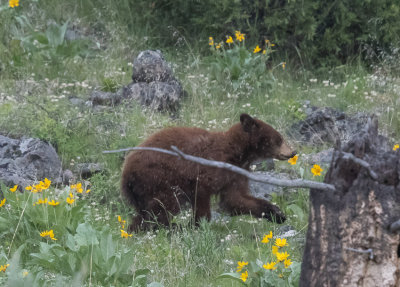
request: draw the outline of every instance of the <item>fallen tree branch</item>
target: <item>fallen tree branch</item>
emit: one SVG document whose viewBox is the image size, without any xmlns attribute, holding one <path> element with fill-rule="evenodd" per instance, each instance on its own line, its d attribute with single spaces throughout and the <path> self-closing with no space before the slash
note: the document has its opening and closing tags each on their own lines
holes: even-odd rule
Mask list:
<svg viewBox="0 0 400 287">
<path fill-rule="evenodd" d="M 171 146 L 172 151 L 159 148 L 149 147 L 138 147 L 126 148 L 117 150 L 103 151 L 103 153 L 114 153 L 135 150 L 154 151 L 164 153 L 170 155 L 179 157 L 184 159 L 190 161 L 203 165 L 213 167 L 226 169 L 239 174 L 247 177 L 247 178 L 257 182 L 261 182 L 279 186 L 294 188 L 308 188 L 317 189 L 325 191 L 335 191 L 335 187 L 333 185 L 320 182 L 298 179 L 293 180 L 279 179 L 271 176 L 265 175 L 261 176 L 250 172 L 237 166 L 227 163 L 218 161 L 210 160 L 186 154 L 181 151 L 175 146 Z"/>
<path fill-rule="evenodd" d="M 369 174 L 370 175 L 372 179 L 377 180 L 378 178 L 377 174 L 373 171 L 369 163 L 359 158 L 355 157 L 352 153 L 342 152 L 341 151 L 342 157 L 342 158 L 346 159 L 351 160 L 356 163 L 367 169 Z"/>
</svg>

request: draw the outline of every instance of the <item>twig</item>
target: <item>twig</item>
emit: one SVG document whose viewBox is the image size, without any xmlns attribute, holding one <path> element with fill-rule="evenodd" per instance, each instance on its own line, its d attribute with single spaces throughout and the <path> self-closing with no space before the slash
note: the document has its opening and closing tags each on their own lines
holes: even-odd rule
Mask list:
<svg viewBox="0 0 400 287">
<path fill-rule="evenodd" d="M 370 175 L 372 179 L 377 180 L 378 178 L 377 174 L 373 171 L 369 163 L 361 159 L 356 157 L 352 154 L 351 153 L 341 152 L 343 160 L 344 159 L 346 159 L 351 160 L 356 163 L 367 169 L 369 174 Z"/>
<path fill-rule="evenodd" d="M 391 232 L 395 233 L 400 232 L 400 219 L 396 221 L 390 225 L 390 228 L 389 228 Z"/>
<path fill-rule="evenodd" d="M 344 249 L 347 250 L 359 253 L 368 253 L 369 255 L 369 259 L 373 260 L 372 259 L 374 258 L 373 251 L 372 249 L 362 250 L 362 249 L 346 248 Z"/>
<path fill-rule="evenodd" d="M 246 170 L 231 164 L 219 161 L 209 160 L 202 158 L 186 154 L 181 151 L 175 146 L 171 146 L 171 149 L 175 151 L 175 152 L 168 150 L 158 148 L 146 147 L 139 147 L 119 149 L 120 150 L 103 151 L 103 153 L 111 153 L 127 151 L 132 150 L 144 150 L 160 152 L 174 156 L 180 157 L 186 160 L 191 161 L 203 165 L 213 167 L 226 169 L 244 176 L 254 181 L 259 182 L 268 183 L 273 185 L 294 188 L 309 188 L 322 190 L 327 191 L 335 191 L 335 187 L 330 184 L 299 179 L 292 180 L 280 179 L 271 176 L 265 175 L 261 176 L 250 172 Z"/>
</svg>

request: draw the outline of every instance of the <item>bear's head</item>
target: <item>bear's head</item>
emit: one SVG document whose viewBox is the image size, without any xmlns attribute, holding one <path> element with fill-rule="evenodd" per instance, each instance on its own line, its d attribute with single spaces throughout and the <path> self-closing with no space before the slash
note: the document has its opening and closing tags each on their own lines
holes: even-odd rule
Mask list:
<svg viewBox="0 0 400 287">
<path fill-rule="evenodd" d="M 248 133 L 250 142 L 249 148 L 254 157 L 261 159 L 272 158 L 281 160 L 285 160 L 290 158 L 296 155 L 296 151 L 295 151 L 286 143 L 281 134 L 269 125 L 262 121 L 251 117 L 250 115 L 243 113 L 240 117 L 240 121 L 244 132 Z"/>
</svg>

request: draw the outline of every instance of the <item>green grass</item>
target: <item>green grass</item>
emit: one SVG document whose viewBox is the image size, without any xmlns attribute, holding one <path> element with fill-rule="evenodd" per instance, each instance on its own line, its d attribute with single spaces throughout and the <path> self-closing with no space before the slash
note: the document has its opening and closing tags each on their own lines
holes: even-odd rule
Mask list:
<svg viewBox="0 0 400 287">
<path fill-rule="evenodd" d="M 400 104 L 398 100 L 400 83 L 398 75 L 388 75 L 388 71 L 378 70 L 372 74 L 360 65 L 351 65 L 317 71 L 292 70 L 290 66 L 284 70 L 276 63 L 276 68 L 260 73 L 263 65 L 253 69 L 251 64 L 242 69 L 240 78 L 231 79 L 232 68 L 230 60 L 211 52 L 203 55 L 208 38 L 191 43 L 183 39 L 183 45 L 163 49 L 166 59 L 173 64 L 175 74 L 189 95 L 183 101 L 179 116 L 172 120 L 169 115 L 151 111 L 134 104 L 96 111 L 85 106 L 73 106 L 68 99 L 74 97 L 87 101 L 92 90 L 114 90 L 129 83 L 133 60 L 140 50 L 155 48 L 150 27 L 137 27 L 132 35 L 122 23 L 130 27 L 136 23 L 124 6 L 127 2 L 105 1 L 103 7 L 96 7 L 95 1 L 39 1 L 13 10 L 9 9 L 0 11 L 0 22 L 4 28 L 0 31 L 3 40 L 0 44 L 0 132 L 14 137 L 33 136 L 50 142 L 55 146 L 65 168 L 80 162 L 98 162 L 104 164 L 106 173 L 90 178 L 91 192 L 78 200 L 73 209 L 65 202 L 70 187 L 50 188 L 48 196 L 58 197 L 62 203 L 55 207 L 33 206 L 31 193 L 18 194 L 19 200 L 2 185 L 2 192 L 8 201 L 0 210 L 0 265 L 10 264 L 6 273 L 0 272 L 0 285 L 29 286 L 63 286 L 64 282 L 74 281 L 77 286 L 126 286 L 134 284 L 144 286 L 151 282 L 159 282 L 165 286 L 241 286 L 239 282 L 227 278 L 217 279 L 220 274 L 236 271 L 237 261 L 269 260 L 272 252 L 259 241 L 271 230 L 278 236 L 282 233 L 281 226 L 246 216 L 234 217 L 227 221 L 203 222 L 198 229 L 191 226 L 190 212 L 177 217 L 178 228 L 136 234 L 128 238 L 121 238 L 117 215 L 128 221 L 135 211 L 119 197 L 119 184 L 123 154 L 101 154 L 105 150 L 136 146 L 152 133 L 168 126 L 195 126 L 211 130 L 225 130 L 238 121 L 239 115 L 246 112 L 269 123 L 285 135 L 292 123 L 305 118 L 303 103 L 309 100 L 313 105 L 335 107 L 348 113 L 361 112 L 373 112 L 378 114 L 383 132 L 394 142 L 400 141 Z M 272 198 L 288 215 L 288 221 L 283 225 L 293 227 L 299 234 L 289 240 L 289 252 L 293 261 L 300 263 L 308 219 L 308 190 L 293 190 Z M 68 20 L 77 25 L 89 41 L 85 43 L 62 43 L 59 49 L 46 45 L 40 49 L 29 44 L 46 34 L 48 18 L 61 27 Z M 308 166 L 300 160 L 293 168 L 285 162 L 277 164 L 277 168 L 308 179 L 313 179 Z M 56 241 L 40 238 L 39 231 L 54 229 Z M 319 149 L 301 146 L 291 138 L 299 154 L 315 152 Z M 253 53 L 247 53 L 245 59 L 255 61 Z M 25 270 L 29 274 L 22 278 Z"/>
</svg>

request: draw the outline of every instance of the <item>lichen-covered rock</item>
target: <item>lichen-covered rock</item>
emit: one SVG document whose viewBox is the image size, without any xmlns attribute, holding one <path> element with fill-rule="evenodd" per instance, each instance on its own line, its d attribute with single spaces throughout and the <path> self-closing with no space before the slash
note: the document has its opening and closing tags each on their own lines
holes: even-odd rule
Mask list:
<svg viewBox="0 0 400 287">
<path fill-rule="evenodd" d="M 133 99 L 139 102 L 141 105 L 149 107 L 154 110 L 159 111 L 166 111 L 175 112 L 179 109 L 179 105 L 182 94 L 182 89 L 180 85 L 171 83 L 157 82 L 146 83 L 133 83 L 123 88 L 123 97 L 126 99 Z"/>
<path fill-rule="evenodd" d="M 94 106 L 100 105 L 107 106 L 113 106 L 119 104 L 121 101 L 122 97 L 120 93 L 116 93 L 100 91 L 96 90 L 92 92 L 91 97 L 91 101 Z"/>
<path fill-rule="evenodd" d="M 53 181 L 58 182 L 62 181 L 60 177 L 62 170 L 61 162 L 54 148 L 49 144 L 38 139 L 34 138 L 13 139 L 0 135 L 0 180 L 4 182 L 7 185 L 17 184 L 22 186 L 26 186 L 31 184 L 35 181 L 47 178 Z"/>
<path fill-rule="evenodd" d="M 161 52 L 162 51 L 147 50 L 139 53 L 138 57 L 134 60 L 133 67 L 133 72 L 132 79 L 133 83 L 146 82 L 144 83 L 157 82 L 167 82 L 174 81 L 175 78 L 169 64 L 166 62 Z"/>
<path fill-rule="evenodd" d="M 331 143 L 335 144 L 339 140 L 342 142 L 348 142 L 350 138 L 366 124 L 369 116 L 363 113 L 359 113 L 352 115 L 348 115 L 335 109 L 328 107 L 311 107 L 307 109 L 307 115 L 306 119 L 295 124 L 291 128 L 291 133 L 293 137 L 306 144 L 319 145 L 317 144 Z"/>
</svg>

